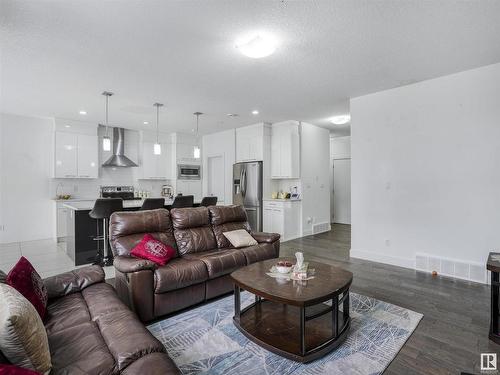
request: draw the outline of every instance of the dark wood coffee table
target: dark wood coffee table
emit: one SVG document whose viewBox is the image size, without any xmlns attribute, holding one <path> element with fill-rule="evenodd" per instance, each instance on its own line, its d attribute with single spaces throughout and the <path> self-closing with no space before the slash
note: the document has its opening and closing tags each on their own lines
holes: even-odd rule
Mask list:
<svg viewBox="0 0 500 375">
<path fill-rule="evenodd" d="M 315 269 L 315 278 L 307 281 L 297 281 L 272 278 L 265 274 L 279 259 L 271 259 L 240 268 L 231 274 L 235 287 L 235 314 L 233 320 L 237 328 L 249 339 L 268 350 L 295 361 L 308 362 L 320 357 L 337 347 L 345 340 L 350 326 L 349 305 L 349 289 L 353 277 L 352 273 L 337 267 L 309 261 L 309 267 Z M 241 310 L 240 292 L 243 288 L 255 295 L 255 302 Z M 281 258 L 280 260 L 295 260 L 292 258 Z M 326 305 L 326 301 L 331 301 L 331 305 Z"/>
</svg>

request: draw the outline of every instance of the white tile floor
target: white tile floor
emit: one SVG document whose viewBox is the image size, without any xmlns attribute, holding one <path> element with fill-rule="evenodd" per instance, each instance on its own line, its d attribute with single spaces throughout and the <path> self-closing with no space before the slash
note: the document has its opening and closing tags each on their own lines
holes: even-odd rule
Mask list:
<svg viewBox="0 0 500 375">
<path fill-rule="evenodd" d="M 42 240 L 4 244 L 0 244 L 0 270 L 8 273 L 18 260 L 22 256 L 26 257 L 32 264 L 39 274 L 44 278 L 68 271 L 83 266 L 75 266 L 73 262 L 65 252 L 65 242 L 57 243 L 51 239 Z M 114 267 L 105 267 L 106 279 L 114 278 Z"/>
</svg>

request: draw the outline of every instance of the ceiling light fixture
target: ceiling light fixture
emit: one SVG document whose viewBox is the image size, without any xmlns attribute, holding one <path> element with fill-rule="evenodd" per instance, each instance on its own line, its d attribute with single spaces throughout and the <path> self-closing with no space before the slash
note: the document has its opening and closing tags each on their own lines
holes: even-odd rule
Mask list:
<svg viewBox="0 0 500 375">
<path fill-rule="evenodd" d="M 84 110 L 80 110 L 79 113 L 81 115 L 87 115 L 87 112 Z"/>
<path fill-rule="evenodd" d="M 257 110 L 253 110 L 252 113 L 254 115 L 258 115 L 259 113 L 259 111 Z"/>
<path fill-rule="evenodd" d="M 143 123 L 144 125 L 148 125 L 150 123 L 148 121 L 144 121 Z"/>
<path fill-rule="evenodd" d="M 161 146 L 159 142 L 159 109 L 164 105 L 160 103 L 154 103 L 154 105 L 156 108 L 156 143 L 154 144 L 153 151 L 155 155 L 161 155 Z"/>
<path fill-rule="evenodd" d="M 255 32 L 245 36 L 241 38 L 236 41 L 236 48 L 242 53 L 246 56 L 252 58 L 261 58 L 266 57 L 274 53 L 276 49 L 277 43 L 276 39 L 268 33 L 262 32 Z"/>
<path fill-rule="evenodd" d="M 228 113 L 227 116 L 230 117 L 238 117 L 239 115 L 235 113 Z"/>
<path fill-rule="evenodd" d="M 199 159 L 201 156 L 201 150 L 199 146 L 199 116 L 203 114 L 202 112 L 198 112 L 198 111 L 193 113 L 196 117 L 196 144 L 193 149 L 193 156 L 195 159 Z"/>
<path fill-rule="evenodd" d="M 111 151 L 111 141 L 109 136 L 108 135 L 108 119 L 109 101 L 109 97 L 113 95 L 113 93 L 111 92 L 105 91 L 101 94 L 106 97 L 105 98 L 105 125 L 104 123 L 105 129 L 105 134 L 103 137 L 102 142 L 102 146 L 104 151 Z"/>
<path fill-rule="evenodd" d="M 343 125 L 347 123 L 351 120 L 351 116 L 348 114 L 344 115 L 341 115 L 332 117 L 330 120 L 330 122 L 336 125 Z"/>
</svg>

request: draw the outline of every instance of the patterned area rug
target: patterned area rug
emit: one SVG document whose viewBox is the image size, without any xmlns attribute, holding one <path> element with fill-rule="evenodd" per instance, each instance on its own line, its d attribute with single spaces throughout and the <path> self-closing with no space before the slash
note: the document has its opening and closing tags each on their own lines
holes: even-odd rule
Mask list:
<svg viewBox="0 0 500 375">
<path fill-rule="evenodd" d="M 322 358 L 307 364 L 301 364 L 284 358 L 270 352 L 248 340 L 234 325 L 232 319 L 234 312 L 234 297 L 229 296 L 151 325 L 148 328 L 165 346 L 170 356 L 184 374 L 206 373 L 211 374 L 246 374 L 250 375 L 273 374 L 341 374 L 370 375 L 382 373 L 398 353 L 417 326 L 423 315 L 391 304 L 351 292 L 351 327 L 347 338 L 342 345 Z M 254 296 L 247 292 L 242 292 L 241 297 L 243 307 L 254 301 Z"/>
</svg>

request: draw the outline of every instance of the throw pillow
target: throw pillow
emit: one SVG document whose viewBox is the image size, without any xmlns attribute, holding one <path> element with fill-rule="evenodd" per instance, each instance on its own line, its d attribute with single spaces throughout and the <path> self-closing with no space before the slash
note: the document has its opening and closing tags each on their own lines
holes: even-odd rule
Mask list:
<svg viewBox="0 0 500 375">
<path fill-rule="evenodd" d="M 0 375 L 42 375 L 38 372 L 12 365 L 8 365 L 0 364 Z"/>
<path fill-rule="evenodd" d="M 6 280 L 9 285 L 13 287 L 32 303 L 42 319 L 44 319 L 48 298 L 48 294 L 46 288 L 42 279 L 31 264 L 25 257 L 21 257 L 17 263 L 9 273 Z"/>
<path fill-rule="evenodd" d="M 6 279 L 7 275 L 2 271 L 0 269 L 0 283 L 6 283 Z"/>
<path fill-rule="evenodd" d="M 7 284 L 0 284 L 0 321 L 0 350 L 10 363 L 14 365 L 43 373 L 48 373 L 52 367 L 47 334 L 42 321 L 38 313 L 32 304 L 15 289 Z"/>
<path fill-rule="evenodd" d="M 245 247 L 257 245 L 259 243 L 244 229 L 239 229 L 233 231 L 227 232 L 223 232 L 223 234 L 235 248 Z"/>
<path fill-rule="evenodd" d="M 157 240 L 150 234 L 146 234 L 140 242 L 134 247 L 130 253 L 132 256 L 153 261 L 155 263 L 162 266 L 166 264 L 171 259 L 176 256 L 176 250 L 172 247 Z"/>
</svg>

